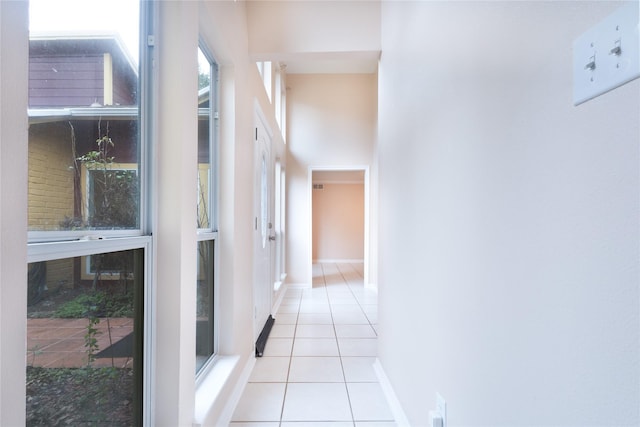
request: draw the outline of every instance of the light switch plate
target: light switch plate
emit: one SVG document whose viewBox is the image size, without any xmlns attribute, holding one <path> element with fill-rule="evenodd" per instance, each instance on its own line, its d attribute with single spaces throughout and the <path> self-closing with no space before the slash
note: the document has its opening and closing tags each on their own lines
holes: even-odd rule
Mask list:
<svg viewBox="0 0 640 427">
<path fill-rule="evenodd" d="M 577 105 L 596 97 L 639 77 L 640 77 L 640 0 L 634 0 L 623 6 L 599 23 L 578 37 L 573 44 L 573 73 L 574 79 L 573 102 Z"/>
</svg>

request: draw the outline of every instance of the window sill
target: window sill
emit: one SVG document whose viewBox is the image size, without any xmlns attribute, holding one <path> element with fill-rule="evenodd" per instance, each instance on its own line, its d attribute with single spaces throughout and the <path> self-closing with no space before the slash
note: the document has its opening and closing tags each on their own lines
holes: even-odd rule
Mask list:
<svg viewBox="0 0 640 427">
<path fill-rule="evenodd" d="M 195 402 L 194 425 L 202 425 L 205 421 L 210 411 L 214 404 L 219 398 L 233 371 L 240 360 L 240 356 L 219 356 L 216 360 L 214 365 L 208 371 L 197 387 L 195 397 Z"/>
</svg>

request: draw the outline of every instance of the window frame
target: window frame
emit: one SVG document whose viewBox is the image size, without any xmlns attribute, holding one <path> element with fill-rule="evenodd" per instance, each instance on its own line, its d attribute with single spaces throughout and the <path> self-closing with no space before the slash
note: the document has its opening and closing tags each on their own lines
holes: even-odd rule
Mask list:
<svg viewBox="0 0 640 427">
<path fill-rule="evenodd" d="M 196 240 L 198 245 L 204 241 L 212 241 L 213 259 L 213 287 L 212 291 L 213 297 L 213 352 L 195 374 L 197 386 L 202 382 L 215 363 L 219 356 L 220 315 L 219 300 L 219 269 L 220 263 L 218 231 L 219 211 L 219 138 L 220 133 L 219 126 L 219 111 L 220 89 L 219 64 L 201 36 L 198 44 L 199 49 L 210 64 L 209 108 L 198 108 L 198 118 L 202 115 L 209 115 L 209 156 L 210 170 L 208 175 L 209 203 L 208 209 L 209 221 L 209 228 L 196 228 Z M 200 173 L 199 166 L 196 173 Z"/>
<path fill-rule="evenodd" d="M 139 33 L 138 40 L 139 49 L 137 85 L 138 97 L 136 106 L 101 108 L 100 112 L 107 116 L 114 115 L 135 118 L 137 122 L 137 163 L 127 163 L 134 166 L 139 179 L 138 227 L 118 230 L 89 228 L 80 230 L 36 230 L 27 232 L 27 265 L 32 263 L 79 257 L 85 259 L 93 255 L 132 250 L 142 250 L 144 261 L 143 271 L 142 324 L 142 358 L 137 362 L 141 366 L 139 379 L 142 392 L 140 407 L 142 425 L 154 425 L 152 394 L 154 389 L 155 341 L 154 331 L 155 317 L 154 251 L 152 208 L 153 202 L 151 189 L 154 182 L 152 147 L 156 111 L 154 107 L 153 98 L 157 92 L 156 81 L 157 70 L 153 69 L 154 52 L 153 35 L 158 12 L 155 2 L 138 0 L 139 15 L 138 28 Z M 28 117 L 37 119 L 42 114 L 55 110 L 64 114 L 68 119 L 100 119 L 100 115 L 90 108 L 41 109 L 28 108 Z M 85 193 L 88 174 L 83 166 L 81 181 Z"/>
</svg>

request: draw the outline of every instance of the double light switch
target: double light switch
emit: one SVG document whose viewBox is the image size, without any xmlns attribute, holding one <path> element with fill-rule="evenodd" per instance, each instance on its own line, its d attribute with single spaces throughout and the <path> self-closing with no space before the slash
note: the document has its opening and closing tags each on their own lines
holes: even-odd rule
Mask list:
<svg viewBox="0 0 640 427">
<path fill-rule="evenodd" d="M 575 40 L 573 46 L 573 67 L 574 80 L 573 102 L 577 105 L 603 94 L 640 76 L 640 0 L 630 2 L 584 33 Z"/>
</svg>

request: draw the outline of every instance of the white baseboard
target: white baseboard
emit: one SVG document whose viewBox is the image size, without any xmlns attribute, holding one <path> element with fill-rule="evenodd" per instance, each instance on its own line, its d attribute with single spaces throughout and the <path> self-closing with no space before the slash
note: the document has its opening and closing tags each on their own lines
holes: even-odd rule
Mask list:
<svg viewBox="0 0 640 427">
<path fill-rule="evenodd" d="M 228 400 L 221 414 L 217 425 L 225 426 L 230 425 L 233 414 L 242 396 L 242 394 L 248 381 L 257 359 L 251 355 L 248 360 Z"/>
<path fill-rule="evenodd" d="M 385 372 L 379 360 L 377 357 L 373 365 L 373 366 L 381 386 L 398 427 L 411 427 L 408 420 Z"/>
<path fill-rule="evenodd" d="M 289 286 L 288 284 L 282 284 L 278 289 L 276 292 L 274 303 L 272 307 L 272 313 L 277 313 L 280 306 L 283 298 Z"/>
<path fill-rule="evenodd" d="M 377 295 L 378 291 L 378 285 L 374 283 L 367 283 L 369 284 L 365 284 L 365 289 L 370 290 L 376 293 Z"/>
</svg>

